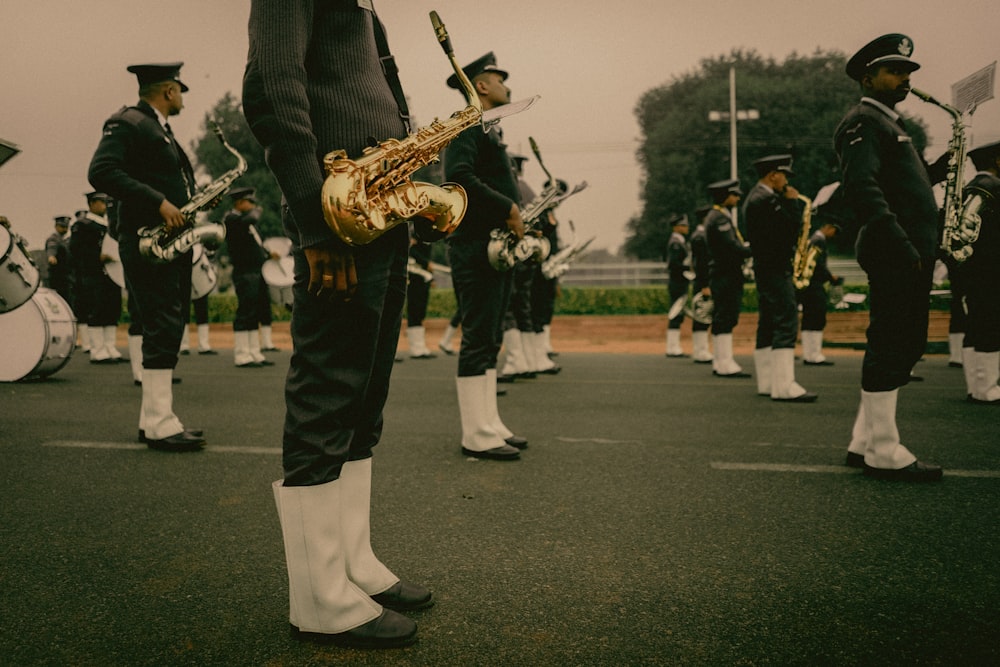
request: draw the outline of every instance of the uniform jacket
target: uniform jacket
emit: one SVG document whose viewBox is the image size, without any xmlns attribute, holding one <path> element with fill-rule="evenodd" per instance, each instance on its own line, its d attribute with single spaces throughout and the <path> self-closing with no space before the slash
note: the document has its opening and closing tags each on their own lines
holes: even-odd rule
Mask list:
<svg viewBox="0 0 1000 667">
<path fill-rule="evenodd" d="M 696 226 L 690 237 L 691 262 L 693 271 L 695 275 L 693 283 L 693 287 L 695 291 L 699 291 L 709 286 L 710 280 L 710 255 L 708 247 L 705 227 L 703 222 Z"/>
<path fill-rule="evenodd" d="M 926 164 L 915 148 L 909 135 L 877 102 L 864 97 L 861 102 L 849 111 L 835 132 L 835 147 L 841 165 L 844 199 L 851 208 L 860 227 L 856 244 L 858 262 L 866 271 L 889 262 L 891 266 L 913 265 L 919 258 L 931 263 L 936 255 L 938 232 L 938 210 Z"/>
<path fill-rule="evenodd" d="M 375 36 L 376 13 L 356 0 L 267 0 L 252 3 L 249 24 L 249 54 L 243 82 L 243 110 L 253 133 L 265 149 L 267 161 L 287 201 L 292 216 L 285 219 L 286 232 L 299 246 L 310 247 L 335 238 L 335 233 L 326 225 L 321 204 L 321 190 L 325 175 L 321 159 L 330 151 L 345 150 L 349 159 L 357 159 L 374 138 L 377 142 L 406 136 L 406 125 L 380 63 Z"/>
<path fill-rule="evenodd" d="M 741 239 L 729 214 L 718 207 L 714 207 L 706 216 L 704 221 L 706 237 L 710 260 L 710 274 L 742 274 L 742 268 L 744 260 L 751 255 L 750 249 Z"/>
<path fill-rule="evenodd" d="M 742 214 L 754 260 L 755 273 L 790 274 L 797 240 L 801 230 L 801 208 L 797 199 L 793 200 L 780 195 L 770 188 L 758 182 L 750 191 L 745 199 Z"/>
<path fill-rule="evenodd" d="M 810 280 L 810 286 L 821 286 L 827 282 L 831 281 L 833 277 L 828 267 L 827 240 L 825 235 L 821 232 L 817 231 L 809 238 L 809 246 L 817 248 L 816 260 L 813 274 Z"/>
<path fill-rule="evenodd" d="M 119 202 L 118 223 L 120 236 L 134 235 L 139 228 L 163 223 L 158 209 L 164 198 L 178 208 L 184 205 L 193 193 L 194 175 L 190 161 L 177 142 L 173 141 L 159 121 L 155 111 L 147 102 L 141 101 L 136 105 L 122 108 L 105 122 L 102 137 L 91 161 L 87 178 L 95 189 L 109 194 Z"/>
<path fill-rule="evenodd" d="M 255 225 L 260 219 L 261 212 L 259 208 L 255 208 L 249 211 L 242 213 L 234 209 L 229 211 L 224 220 L 226 231 L 226 240 L 233 269 L 233 274 L 258 273 L 265 260 L 269 258 L 269 254 L 260 243 L 260 238 Z"/>
<path fill-rule="evenodd" d="M 687 242 L 682 234 L 673 231 L 668 243 L 667 252 L 668 281 L 676 285 L 683 284 L 687 284 L 688 280 L 683 273 L 688 269 L 690 250 Z"/>
<path fill-rule="evenodd" d="M 992 291 L 997 289 L 997 281 L 1000 276 L 1000 178 L 988 172 L 979 172 L 967 185 L 963 194 L 963 201 L 972 191 L 984 198 L 983 204 L 979 211 L 981 222 L 979 237 L 973 245 L 973 255 L 960 266 L 964 276 L 968 276 L 973 283 Z"/>
<path fill-rule="evenodd" d="M 75 269 L 78 275 L 96 276 L 103 273 L 103 264 L 100 258 L 104 236 L 107 232 L 107 226 L 96 216 L 89 214 L 73 222 L 73 231 L 69 241 L 69 249 Z"/>
<path fill-rule="evenodd" d="M 520 202 L 520 194 L 505 145 L 496 127 L 484 133 L 480 126 L 476 125 L 465 130 L 446 147 L 444 160 L 446 180 L 458 183 L 465 189 L 468 196 L 468 207 L 465 217 L 457 229 L 449 235 L 449 240 L 488 240 L 492 229 L 506 229 L 506 220 L 513 205 Z"/>
<path fill-rule="evenodd" d="M 55 232 L 48 237 L 45 244 L 47 258 L 56 258 L 57 264 L 49 267 L 49 271 L 64 274 L 68 273 L 71 267 L 71 258 L 69 244 L 69 237 Z"/>
</svg>

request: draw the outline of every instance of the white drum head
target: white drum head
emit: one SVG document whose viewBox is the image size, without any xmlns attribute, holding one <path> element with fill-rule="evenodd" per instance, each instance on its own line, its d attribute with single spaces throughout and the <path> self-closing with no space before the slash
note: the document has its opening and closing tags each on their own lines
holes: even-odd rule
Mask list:
<svg viewBox="0 0 1000 667">
<path fill-rule="evenodd" d="M 13 382 L 21 379 L 30 374 L 42 357 L 47 345 L 48 331 L 43 315 L 34 299 L 29 299 L 25 304 L 12 311 L 0 314 L 0 382 Z"/>
<path fill-rule="evenodd" d="M 262 243 L 263 247 L 269 252 L 278 254 L 279 256 L 284 257 L 291 254 L 292 244 L 292 239 L 285 237 L 270 237 L 263 240 Z"/>
</svg>

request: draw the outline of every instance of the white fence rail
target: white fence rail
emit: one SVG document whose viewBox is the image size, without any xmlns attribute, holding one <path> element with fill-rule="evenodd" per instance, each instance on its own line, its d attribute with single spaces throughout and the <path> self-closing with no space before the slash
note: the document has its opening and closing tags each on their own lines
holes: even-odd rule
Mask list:
<svg viewBox="0 0 1000 667">
<path fill-rule="evenodd" d="M 637 286 L 663 284 L 667 282 L 666 263 L 647 261 L 643 262 L 600 263 L 591 264 L 580 262 L 572 265 L 567 273 L 560 278 L 560 283 L 565 286 Z M 828 264 L 833 275 L 844 276 L 846 284 L 865 284 L 867 280 L 864 272 L 854 259 L 830 259 Z"/>
</svg>

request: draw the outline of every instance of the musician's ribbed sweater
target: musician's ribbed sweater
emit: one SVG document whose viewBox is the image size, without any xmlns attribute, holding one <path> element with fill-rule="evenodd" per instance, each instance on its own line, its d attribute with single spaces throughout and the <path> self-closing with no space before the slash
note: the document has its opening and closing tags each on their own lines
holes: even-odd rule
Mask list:
<svg viewBox="0 0 1000 667">
<path fill-rule="evenodd" d="M 310 246 L 336 237 L 323 219 L 320 196 L 324 175 L 321 159 L 329 152 L 340 148 L 355 159 L 370 142 L 405 137 L 405 127 L 391 89 L 380 66 L 373 24 L 375 13 L 359 8 L 357 0 L 252 0 L 249 24 L 249 52 L 243 87 L 243 109 L 252 131 L 266 150 L 266 159 L 291 209 L 295 228 L 288 230 L 302 246 Z"/>
</svg>

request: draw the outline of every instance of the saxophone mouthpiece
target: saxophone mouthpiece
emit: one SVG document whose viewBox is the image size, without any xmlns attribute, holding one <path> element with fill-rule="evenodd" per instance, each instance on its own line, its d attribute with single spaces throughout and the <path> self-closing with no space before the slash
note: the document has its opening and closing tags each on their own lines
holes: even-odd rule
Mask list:
<svg viewBox="0 0 1000 667">
<path fill-rule="evenodd" d="M 449 36 L 444 25 L 436 11 L 430 11 L 430 19 L 438 40 L 446 54 L 452 55 L 453 51 Z"/>
</svg>

